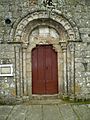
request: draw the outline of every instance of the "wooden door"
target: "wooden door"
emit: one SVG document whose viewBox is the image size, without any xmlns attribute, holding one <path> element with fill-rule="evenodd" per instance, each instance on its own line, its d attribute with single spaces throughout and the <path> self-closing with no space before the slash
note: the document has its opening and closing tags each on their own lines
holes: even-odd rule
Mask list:
<svg viewBox="0 0 90 120">
<path fill-rule="evenodd" d="M 37 47 L 32 50 L 32 93 L 35 94 L 56 94 L 58 91 L 58 76 L 57 72 L 58 74 L 57 69 L 57 53 L 53 49 L 51 45 L 38 45 Z"/>
</svg>

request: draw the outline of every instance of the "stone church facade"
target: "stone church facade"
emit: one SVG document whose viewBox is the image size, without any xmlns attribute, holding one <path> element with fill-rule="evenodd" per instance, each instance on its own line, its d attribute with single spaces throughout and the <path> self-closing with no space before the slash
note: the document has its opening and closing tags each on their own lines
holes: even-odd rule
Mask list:
<svg viewBox="0 0 90 120">
<path fill-rule="evenodd" d="M 61 98 L 65 97 L 79 99 L 90 99 L 90 17 L 90 4 L 89 0 L 42 0 L 1 0 L 0 3 L 0 98 L 1 100 L 5 99 L 9 99 L 18 98 L 24 99 L 28 98 L 28 99 L 48 97 L 54 97 Z"/>
</svg>

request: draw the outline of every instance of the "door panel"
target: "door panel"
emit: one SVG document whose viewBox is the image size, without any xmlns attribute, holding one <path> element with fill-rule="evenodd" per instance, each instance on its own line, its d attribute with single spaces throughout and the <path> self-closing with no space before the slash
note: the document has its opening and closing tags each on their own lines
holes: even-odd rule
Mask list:
<svg viewBox="0 0 90 120">
<path fill-rule="evenodd" d="M 32 93 L 35 94 L 56 94 L 58 91 L 58 82 L 57 78 L 58 80 L 57 69 L 57 53 L 53 50 L 51 45 L 41 45 L 39 46 L 38 46 L 34 49 L 32 51 Z"/>
<path fill-rule="evenodd" d="M 38 64 L 37 68 L 38 78 L 37 79 L 40 87 L 39 90 L 41 87 L 41 92 L 38 93 L 44 94 L 45 92 L 45 80 L 44 67 L 44 48 L 41 46 L 40 48 L 39 45 L 37 49 L 38 53 L 37 51 Z"/>
<path fill-rule="evenodd" d="M 37 49 L 34 49 L 32 53 L 32 90 L 34 94 L 36 91 L 36 85 L 38 88 L 38 75 L 37 71 L 38 65 L 37 53 Z M 37 82 L 36 83 L 36 81 L 37 81 Z"/>
<path fill-rule="evenodd" d="M 43 58 L 44 50 L 42 46 L 40 49 L 38 47 L 32 51 L 32 92 L 35 94 L 44 94 L 45 92 L 45 83 L 44 74 L 44 70 L 43 72 L 44 68 L 43 69 L 44 65 L 43 67 L 44 63 Z"/>
</svg>

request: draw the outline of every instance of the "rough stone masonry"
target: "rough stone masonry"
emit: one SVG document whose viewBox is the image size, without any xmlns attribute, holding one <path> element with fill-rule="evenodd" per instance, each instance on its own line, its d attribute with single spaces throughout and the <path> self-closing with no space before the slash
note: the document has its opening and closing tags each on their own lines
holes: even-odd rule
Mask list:
<svg viewBox="0 0 90 120">
<path fill-rule="evenodd" d="M 52 1 L 40 0 L 0 0 L 0 101 L 9 100 L 9 101 L 16 100 L 16 98 L 26 98 L 33 99 L 32 87 L 32 50 L 38 45 L 52 45 L 53 49 L 57 52 L 58 80 L 58 91 L 57 95 L 60 99 L 60 97 L 66 96 L 70 98 L 81 99 L 90 99 L 90 1 L 88 0 L 50 0 Z M 37 93 L 36 97 L 39 98 L 44 96 L 42 95 L 38 95 Z"/>
</svg>

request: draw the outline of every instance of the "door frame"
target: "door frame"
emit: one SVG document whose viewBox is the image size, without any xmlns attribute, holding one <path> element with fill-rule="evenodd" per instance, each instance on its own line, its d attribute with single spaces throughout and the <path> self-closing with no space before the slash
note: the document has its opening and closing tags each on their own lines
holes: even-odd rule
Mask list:
<svg viewBox="0 0 90 120">
<path fill-rule="evenodd" d="M 63 74 L 63 66 L 62 61 L 64 60 L 61 60 L 62 56 L 63 56 L 62 51 L 62 49 L 60 45 L 58 44 L 52 44 L 52 48 L 53 49 L 57 52 L 57 62 L 58 76 L 58 94 L 54 95 L 50 95 L 51 96 L 54 96 L 59 95 L 60 97 L 60 93 L 61 94 L 63 90 L 62 85 L 63 87 L 63 76 L 62 78 Z M 28 94 L 31 99 L 33 96 L 38 96 L 39 98 L 43 96 L 49 96 L 49 95 L 38 95 L 32 94 L 32 63 L 31 58 L 32 60 L 31 55 L 31 53 L 32 49 L 36 48 L 37 45 L 41 45 L 38 41 L 38 44 L 36 44 L 36 43 L 31 46 L 29 45 L 27 49 L 27 56 L 26 54 L 27 58 L 29 58 L 27 61 L 28 65 L 25 65 L 28 67 L 26 68 L 27 70 L 29 66 L 30 71 L 26 73 L 29 75 L 27 75 L 29 80 L 28 81 Z M 51 45 L 51 44 L 48 44 L 44 42 L 42 45 Z"/>
</svg>

